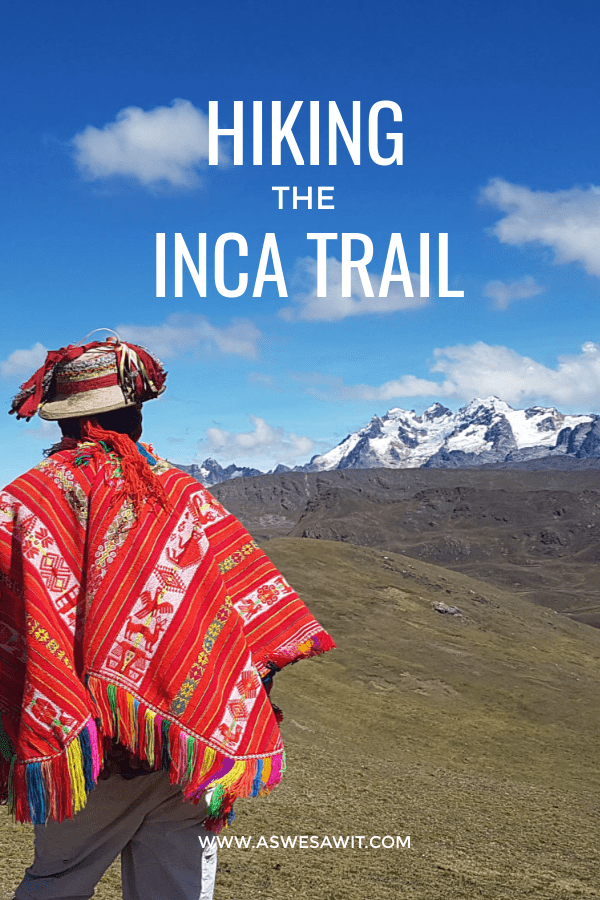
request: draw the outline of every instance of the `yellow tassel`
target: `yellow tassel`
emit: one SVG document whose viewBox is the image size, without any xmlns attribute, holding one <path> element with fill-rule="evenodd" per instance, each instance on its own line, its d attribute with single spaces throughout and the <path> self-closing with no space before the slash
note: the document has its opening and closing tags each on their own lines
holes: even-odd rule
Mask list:
<svg viewBox="0 0 600 900">
<path fill-rule="evenodd" d="M 199 778 L 201 780 L 211 767 L 214 761 L 216 754 L 215 750 L 212 748 L 207 746 L 205 750 L 200 773 Z"/>
<path fill-rule="evenodd" d="M 67 759 L 70 778 L 73 804 L 73 812 L 76 813 L 85 806 L 86 798 L 85 782 L 83 770 L 83 761 L 80 743 L 76 737 L 67 747 Z"/>
<path fill-rule="evenodd" d="M 225 791 L 230 788 L 241 778 L 245 771 L 246 766 L 246 762 L 242 760 L 236 762 L 230 771 L 225 775 L 223 777 L 212 783 L 211 787 L 214 787 L 217 783 L 221 785 Z"/>
<path fill-rule="evenodd" d="M 268 783 L 271 771 L 272 764 L 272 760 L 269 756 L 269 758 L 263 760 L 263 767 L 261 775 L 261 782 L 266 786 Z M 265 796 L 268 792 L 263 788 L 260 792 L 260 796 Z"/>
<path fill-rule="evenodd" d="M 155 713 L 151 710 L 147 708 L 145 715 L 146 743 L 146 758 L 150 765 L 154 765 L 155 759 Z"/>
<path fill-rule="evenodd" d="M 129 724 L 130 742 L 133 747 L 137 746 L 138 741 L 137 728 L 138 730 L 137 721 L 137 717 L 135 711 L 134 699 L 133 696 L 128 694 L 127 698 L 127 702 L 129 718 Z"/>
</svg>

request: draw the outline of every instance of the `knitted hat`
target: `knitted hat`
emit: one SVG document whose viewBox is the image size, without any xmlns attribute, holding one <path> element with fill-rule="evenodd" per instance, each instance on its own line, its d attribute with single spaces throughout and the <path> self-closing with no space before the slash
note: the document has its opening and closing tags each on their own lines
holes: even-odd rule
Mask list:
<svg viewBox="0 0 600 900">
<path fill-rule="evenodd" d="M 28 420 L 37 412 L 44 419 L 50 420 L 97 415 L 155 398 L 164 391 L 166 374 L 159 360 L 142 347 L 121 341 L 118 337 L 101 342 L 97 341 L 82 345 L 70 345 L 57 351 L 50 351 L 43 366 L 24 384 L 13 402 L 10 412 Z"/>
</svg>

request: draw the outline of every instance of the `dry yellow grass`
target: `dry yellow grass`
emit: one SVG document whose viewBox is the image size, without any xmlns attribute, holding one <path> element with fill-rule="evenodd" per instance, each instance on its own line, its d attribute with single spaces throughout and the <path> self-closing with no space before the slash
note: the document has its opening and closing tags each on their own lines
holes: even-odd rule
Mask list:
<svg viewBox="0 0 600 900">
<path fill-rule="evenodd" d="M 600 878 L 597 871 L 600 780 L 596 766 L 600 741 L 600 632 L 479 581 L 394 554 L 337 543 L 280 538 L 264 547 L 336 638 L 340 649 L 321 659 L 300 663 L 277 676 L 274 697 L 284 709 L 288 770 L 280 787 L 268 798 L 239 802 L 237 822 L 225 833 L 233 836 L 310 835 L 411 835 L 411 849 L 221 849 L 215 900 L 281 900 L 293 896 L 327 900 L 432 900 L 484 898 L 488 900 L 600 898 Z M 0 896 L 15 886 L 29 855 L 29 830 L 12 825 L 4 814 L 0 822 Z M 111 869 L 95 893 L 100 900 L 116 900 L 120 895 L 118 869 Z M 438 613 L 432 606 L 442 601 L 461 610 L 461 617 Z"/>
</svg>

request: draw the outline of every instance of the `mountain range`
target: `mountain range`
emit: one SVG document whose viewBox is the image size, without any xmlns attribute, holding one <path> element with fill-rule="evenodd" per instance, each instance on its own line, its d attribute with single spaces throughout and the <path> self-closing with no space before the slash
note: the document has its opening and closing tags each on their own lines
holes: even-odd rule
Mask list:
<svg viewBox="0 0 600 900">
<path fill-rule="evenodd" d="M 596 414 L 566 415 L 552 407 L 536 406 L 517 410 L 495 396 L 484 399 L 475 399 L 455 413 L 440 403 L 434 403 L 420 415 L 395 407 L 381 417 L 376 415 L 362 428 L 343 439 L 338 445 L 322 455 L 313 456 L 308 463 L 291 468 L 280 465 L 267 474 L 278 474 L 290 471 L 313 472 L 347 469 L 392 468 L 460 468 L 486 465 L 517 467 L 535 460 L 552 461 L 562 468 L 568 468 L 572 461 L 584 459 L 600 460 L 600 416 Z M 211 457 L 200 464 L 178 466 L 209 486 L 235 478 L 265 474 L 259 470 L 232 464 L 224 468 Z"/>
</svg>

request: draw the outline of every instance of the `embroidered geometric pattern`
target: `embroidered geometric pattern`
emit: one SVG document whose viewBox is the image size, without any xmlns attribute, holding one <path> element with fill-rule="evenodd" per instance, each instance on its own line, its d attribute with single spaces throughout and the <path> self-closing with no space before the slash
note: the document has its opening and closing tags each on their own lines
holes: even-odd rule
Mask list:
<svg viewBox="0 0 600 900">
<path fill-rule="evenodd" d="M 73 669 L 72 663 L 65 654 L 65 650 L 61 648 L 56 640 L 50 638 L 50 635 L 46 629 L 29 614 L 26 621 L 28 633 L 37 641 L 45 645 L 45 649 L 51 653 L 69 669 Z"/>
<path fill-rule="evenodd" d="M 218 828 L 228 816 L 235 798 L 264 793 L 275 787 L 285 767 L 283 746 L 275 714 L 260 679 L 273 669 L 329 650 L 335 644 L 241 524 L 193 478 L 160 461 L 152 468 L 167 497 L 167 506 L 151 499 L 134 511 L 130 501 L 113 503 L 122 478 L 119 457 L 101 442 L 86 441 L 73 450 L 60 450 L 46 463 L 17 478 L 0 496 L 0 708 L 7 741 L 15 748 L 12 760 L 0 759 L 0 800 L 10 792 L 12 809 L 18 821 L 62 820 L 82 807 L 100 772 L 105 737 L 114 737 L 154 768 L 165 768 L 193 802 L 212 789 L 209 823 Z"/>
<path fill-rule="evenodd" d="M 59 466 L 56 466 L 52 459 L 47 459 L 39 463 L 37 468 L 47 473 L 62 491 L 69 505 L 77 517 L 79 522 L 85 526 L 87 519 L 87 499 L 85 493 L 80 486 L 75 480 L 73 473 Z"/>
<path fill-rule="evenodd" d="M 118 511 L 114 519 L 110 524 L 102 541 L 95 550 L 94 558 L 89 577 L 88 592 L 88 606 L 91 604 L 106 572 L 107 564 L 115 559 L 118 547 L 124 543 L 128 532 L 135 522 L 135 517 L 132 504 L 129 500 L 125 500 Z"/>
<path fill-rule="evenodd" d="M 234 553 L 219 563 L 219 570 L 223 575 L 242 562 L 243 562 L 244 558 L 252 554 L 253 551 L 259 547 L 254 540 L 252 540 L 241 547 Z"/>
<path fill-rule="evenodd" d="M 208 663 L 210 652 L 219 633 L 229 614 L 232 604 L 231 598 L 227 596 L 221 608 L 207 630 L 203 643 L 203 647 L 189 673 L 171 704 L 170 710 L 179 716 L 185 709 L 194 691 L 200 682 Z"/>
</svg>

